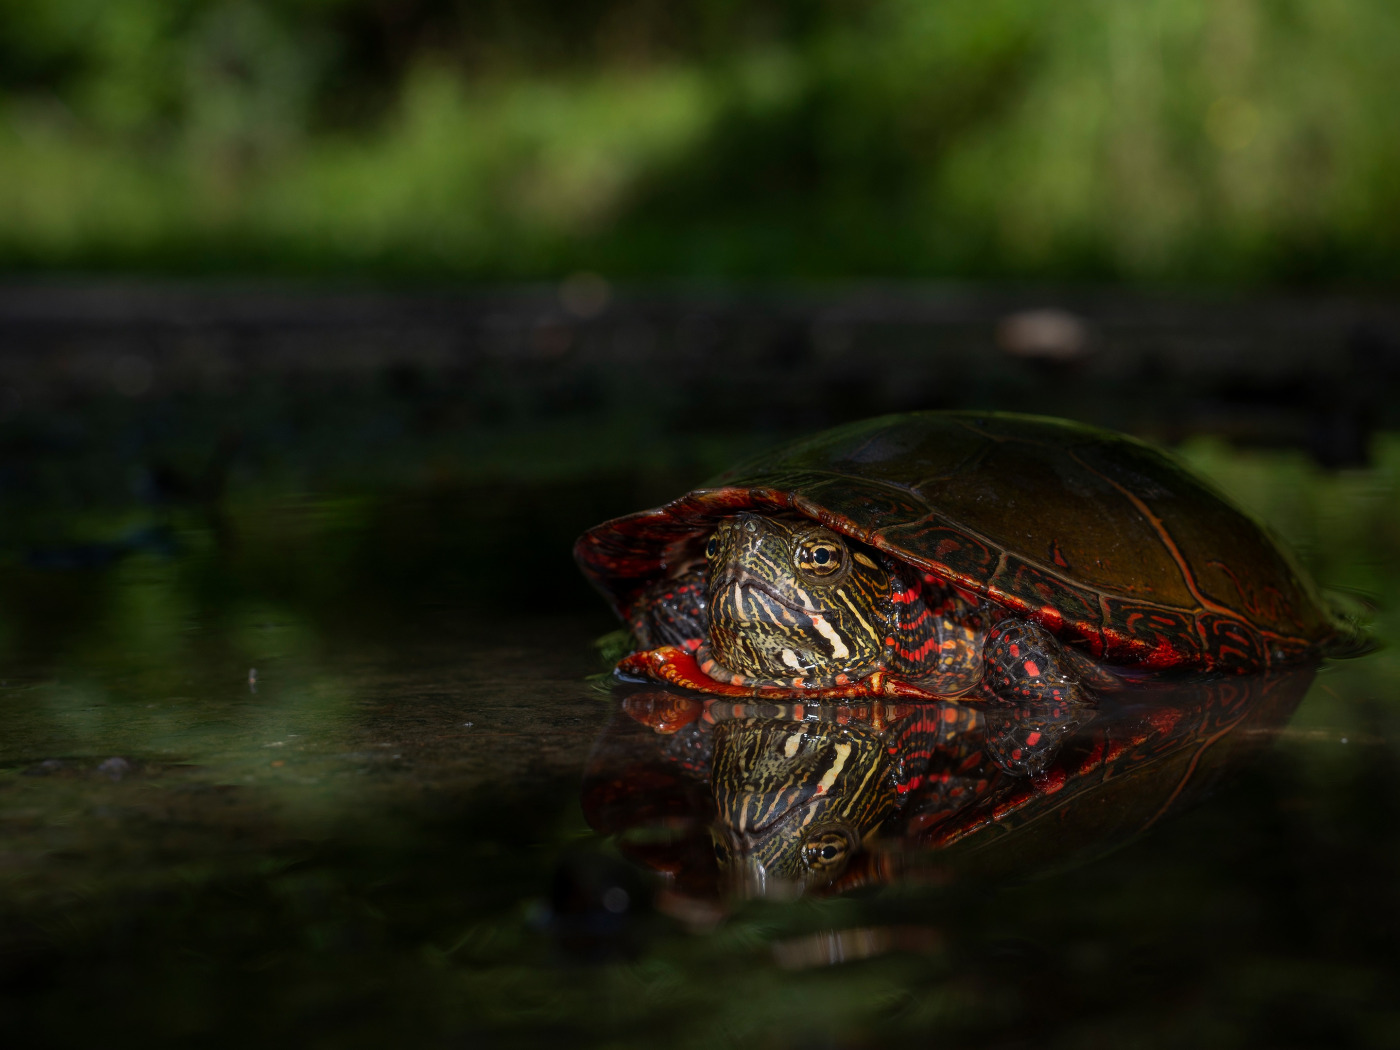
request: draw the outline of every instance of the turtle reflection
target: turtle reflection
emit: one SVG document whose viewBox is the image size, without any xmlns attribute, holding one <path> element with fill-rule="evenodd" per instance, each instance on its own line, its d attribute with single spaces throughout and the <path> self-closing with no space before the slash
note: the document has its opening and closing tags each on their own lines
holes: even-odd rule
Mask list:
<svg viewBox="0 0 1400 1050">
<path fill-rule="evenodd" d="M 896 791 L 888 752 L 878 734 L 850 725 L 752 719 L 722 724 L 716 732 L 712 779 L 717 816 L 710 829 L 720 870 L 740 878 L 753 893 L 765 893 L 770 886 L 826 883 L 843 871 L 851 857 L 896 808 Z"/>
<path fill-rule="evenodd" d="M 1286 721 L 1312 681 L 1311 668 L 1266 676 L 1130 686 L 1107 697 L 1097 707 L 948 701 L 893 703 L 741 703 L 649 689 L 624 692 L 616 718 L 597 743 L 584 786 L 584 812 L 597 831 L 617 836 L 623 853 L 666 876 L 673 890 L 692 899 L 724 895 L 788 897 L 804 892 L 840 892 L 871 882 L 954 876 L 959 870 L 1026 874 L 1110 849 L 1206 791 Z"/>
</svg>

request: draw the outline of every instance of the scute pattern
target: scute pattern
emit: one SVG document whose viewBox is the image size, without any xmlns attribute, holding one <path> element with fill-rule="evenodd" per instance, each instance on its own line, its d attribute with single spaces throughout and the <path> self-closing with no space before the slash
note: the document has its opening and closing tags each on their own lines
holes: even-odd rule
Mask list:
<svg viewBox="0 0 1400 1050">
<path fill-rule="evenodd" d="M 1242 672 L 1269 664 L 1273 655 L 1265 648 L 1265 642 L 1258 632 L 1249 630 L 1247 625 L 1238 618 L 1213 612 L 1207 612 L 1198 617 L 1198 624 L 1205 637 L 1205 647 L 1215 655 L 1217 668 L 1226 671 Z M 1287 640 L 1275 639 L 1275 645 L 1281 647 Z"/>
<path fill-rule="evenodd" d="M 947 522 L 937 520 L 916 522 L 910 525 L 896 525 L 884 530 L 877 539 L 877 545 L 888 551 L 896 553 L 949 579 L 980 591 L 995 573 L 1002 552 L 989 544 Z"/>
<path fill-rule="evenodd" d="M 990 581 L 990 590 L 1003 596 L 1013 608 L 1033 619 L 1046 619 L 1043 609 L 1052 608 L 1061 622 L 1056 625 L 1056 633 L 1097 649 L 1102 647 L 1101 632 L 1102 609 L 1099 595 L 1028 563 L 1009 553 L 1004 556 L 1002 566 Z"/>
<path fill-rule="evenodd" d="M 890 525 L 927 514 L 930 509 L 910 493 L 887 485 L 841 476 L 827 476 L 809 489 L 799 490 L 794 505 L 820 520 L 829 515 L 841 520 L 867 535 L 873 535 Z"/>
<path fill-rule="evenodd" d="M 1166 667 L 1182 661 L 1182 657 L 1176 657 L 1179 651 L 1190 645 L 1182 639 L 1190 639 L 1196 632 L 1195 619 L 1188 614 L 1177 610 L 1145 607 L 1141 602 L 1107 596 L 1104 600 L 1105 614 L 1105 649 L 1102 655 L 1105 659 L 1115 663 L 1149 665 L 1166 654 L 1173 654 L 1164 660 Z"/>
</svg>

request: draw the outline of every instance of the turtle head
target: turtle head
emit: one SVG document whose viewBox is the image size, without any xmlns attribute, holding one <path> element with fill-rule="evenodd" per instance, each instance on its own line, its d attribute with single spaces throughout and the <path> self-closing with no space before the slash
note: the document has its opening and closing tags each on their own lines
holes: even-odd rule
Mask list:
<svg viewBox="0 0 1400 1050">
<path fill-rule="evenodd" d="M 722 876 L 733 891 L 745 896 L 794 896 L 809 887 L 827 885 L 841 874 L 868 834 L 876 830 L 894 808 L 895 800 L 887 754 L 877 734 L 862 728 L 820 723 L 757 720 L 718 727 L 711 781 L 718 811 L 711 832 Z"/>
<path fill-rule="evenodd" d="M 757 683 L 829 686 L 842 674 L 855 678 L 875 669 L 883 657 L 890 615 L 890 577 L 873 551 L 807 518 L 746 513 L 722 520 L 707 543 L 710 654 L 723 669 Z"/>
</svg>

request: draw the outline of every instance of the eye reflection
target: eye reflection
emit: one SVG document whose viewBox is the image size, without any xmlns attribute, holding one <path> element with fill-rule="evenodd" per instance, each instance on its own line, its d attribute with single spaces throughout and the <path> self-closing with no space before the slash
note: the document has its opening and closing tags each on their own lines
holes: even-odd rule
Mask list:
<svg viewBox="0 0 1400 1050">
<path fill-rule="evenodd" d="M 810 871 L 822 874 L 832 874 L 844 864 L 852 848 L 852 843 L 848 834 L 836 827 L 812 833 L 804 846 L 803 859 Z"/>
</svg>

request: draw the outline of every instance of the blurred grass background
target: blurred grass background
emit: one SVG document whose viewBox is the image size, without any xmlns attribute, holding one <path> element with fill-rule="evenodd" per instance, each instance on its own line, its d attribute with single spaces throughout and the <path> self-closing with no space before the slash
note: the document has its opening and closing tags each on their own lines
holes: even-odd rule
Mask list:
<svg viewBox="0 0 1400 1050">
<path fill-rule="evenodd" d="M 519 280 L 593 268 L 616 278 L 738 279 L 944 277 L 1260 284 L 1373 284 L 1400 273 L 1400 107 L 1395 106 L 1395 55 L 1400 53 L 1400 7 L 1382 0 L 1146 0 L 1130 5 L 1078 0 L 1049 5 L 1022 0 L 687 0 L 494 0 L 0 0 L 0 269 Z"/>
</svg>

